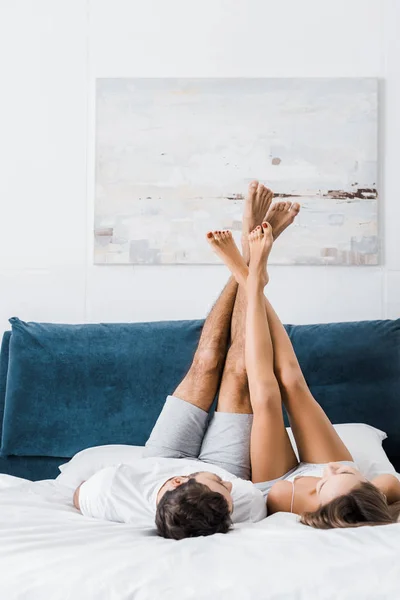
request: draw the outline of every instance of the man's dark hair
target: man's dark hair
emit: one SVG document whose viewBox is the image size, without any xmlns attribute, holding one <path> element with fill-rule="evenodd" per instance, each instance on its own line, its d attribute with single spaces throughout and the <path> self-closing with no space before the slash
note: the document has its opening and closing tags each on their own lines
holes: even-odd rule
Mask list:
<svg viewBox="0 0 400 600">
<path fill-rule="evenodd" d="M 179 540 L 189 537 L 206 536 L 216 533 L 227 533 L 232 524 L 228 503 L 222 494 L 212 491 L 205 485 L 198 482 L 194 479 L 190 479 L 173 490 L 165 492 L 157 507 L 156 516 L 156 523 L 158 534 L 163 537 Z"/>
</svg>

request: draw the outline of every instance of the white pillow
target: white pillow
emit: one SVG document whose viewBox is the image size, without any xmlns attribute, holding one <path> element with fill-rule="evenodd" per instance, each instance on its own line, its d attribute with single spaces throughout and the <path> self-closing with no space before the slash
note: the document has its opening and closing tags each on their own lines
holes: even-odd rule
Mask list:
<svg viewBox="0 0 400 600">
<path fill-rule="evenodd" d="M 124 445 L 104 445 L 83 450 L 78 453 L 68 462 L 59 467 L 61 473 L 56 480 L 63 485 L 74 489 L 95 473 L 103 468 L 120 464 L 132 464 L 143 455 L 143 447 Z M 351 453 L 361 472 L 369 479 L 381 474 L 395 474 L 395 469 L 389 461 L 382 447 L 382 441 L 387 438 L 386 433 L 369 425 L 363 424 L 340 424 L 334 426 L 339 435 Z M 297 450 L 291 429 L 287 429 L 297 456 Z"/>
<path fill-rule="evenodd" d="M 396 474 L 394 467 L 390 462 L 382 446 L 382 442 L 388 437 L 386 433 L 378 429 L 366 424 L 356 423 L 337 424 L 334 427 L 342 440 L 347 447 L 359 469 L 366 478 L 371 479 L 381 474 Z M 298 453 L 291 429 L 288 427 L 288 433 L 297 456 L 298 458 Z"/>
<path fill-rule="evenodd" d="M 55 479 L 64 486 L 75 489 L 83 482 L 100 470 L 106 467 L 115 466 L 122 463 L 127 464 L 133 464 L 137 459 L 142 457 L 143 453 L 144 447 L 140 446 L 120 445 L 104 445 L 85 449 L 79 452 L 68 462 L 59 466 L 61 474 Z"/>
</svg>

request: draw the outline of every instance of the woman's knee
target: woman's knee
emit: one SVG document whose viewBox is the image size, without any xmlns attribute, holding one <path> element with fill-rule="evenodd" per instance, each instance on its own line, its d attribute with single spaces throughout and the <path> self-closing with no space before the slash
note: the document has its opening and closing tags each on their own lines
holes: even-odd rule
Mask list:
<svg viewBox="0 0 400 600">
<path fill-rule="evenodd" d="M 254 412 L 259 411 L 271 411 L 282 410 L 281 406 L 282 402 L 281 396 L 278 384 L 276 380 L 268 380 L 264 382 L 260 382 L 250 387 L 250 396 L 252 407 Z"/>
<path fill-rule="evenodd" d="M 306 384 L 305 380 L 299 365 L 287 365 L 283 367 L 276 370 L 276 375 L 280 386 L 286 390 L 292 390 L 300 388 Z"/>
</svg>

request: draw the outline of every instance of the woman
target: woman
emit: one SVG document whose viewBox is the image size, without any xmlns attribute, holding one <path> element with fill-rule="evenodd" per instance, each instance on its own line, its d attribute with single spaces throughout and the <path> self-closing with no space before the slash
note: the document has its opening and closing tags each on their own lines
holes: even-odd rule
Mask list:
<svg viewBox="0 0 400 600">
<path fill-rule="evenodd" d="M 245 359 L 254 418 L 251 437 L 252 482 L 258 484 L 265 494 L 269 514 L 281 511 L 300 514 L 302 523 L 321 529 L 386 524 L 395 522 L 389 507 L 400 500 L 400 483 L 394 475 L 382 475 L 369 482 L 358 470 L 347 448 L 340 438 L 323 410 L 313 397 L 304 378 L 289 338 L 277 315 L 264 295 L 264 288 L 268 282 L 267 261 L 273 242 L 271 226 L 265 222 L 249 235 L 250 257 L 249 268 L 245 263 L 229 231 L 215 232 L 209 238 L 211 245 L 246 291 L 247 299 Z M 284 424 L 282 409 L 282 400 L 286 408 L 300 457 L 300 464 L 294 452 Z"/>
</svg>

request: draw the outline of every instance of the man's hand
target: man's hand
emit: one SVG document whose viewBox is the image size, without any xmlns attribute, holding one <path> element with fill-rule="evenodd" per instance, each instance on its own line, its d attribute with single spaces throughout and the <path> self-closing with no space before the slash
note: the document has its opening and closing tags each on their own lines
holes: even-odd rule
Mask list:
<svg viewBox="0 0 400 600">
<path fill-rule="evenodd" d="M 75 491 L 73 497 L 73 503 L 76 509 L 80 511 L 79 497 L 80 489 L 83 483 L 84 483 L 83 481 Z"/>
</svg>

